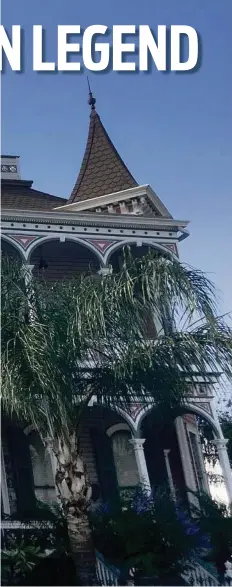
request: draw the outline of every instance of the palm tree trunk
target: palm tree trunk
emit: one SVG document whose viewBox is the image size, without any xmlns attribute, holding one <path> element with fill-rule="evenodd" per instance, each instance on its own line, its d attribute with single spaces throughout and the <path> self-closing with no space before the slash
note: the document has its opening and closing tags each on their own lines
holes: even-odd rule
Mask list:
<svg viewBox="0 0 232 587">
<path fill-rule="evenodd" d="M 95 557 L 91 533 L 91 531 L 87 514 L 83 514 L 78 517 L 71 514 L 67 514 L 67 525 L 71 551 L 76 570 L 77 581 L 77 585 L 97 585 L 96 576 Z"/>
<path fill-rule="evenodd" d="M 67 521 L 67 526 L 70 543 L 70 548 L 76 569 L 77 575 L 77 585 L 96 585 L 95 556 L 91 530 L 88 517 L 88 508 L 90 503 L 91 493 L 91 488 L 88 481 L 83 461 L 77 449 L 76 435 L 69 436 L 68 442 L 60 438 L 54 444 L 53 451 L 56 457 L 56 474 L 55 481 L 60 497 L 62 505 Z"/>
</svg>

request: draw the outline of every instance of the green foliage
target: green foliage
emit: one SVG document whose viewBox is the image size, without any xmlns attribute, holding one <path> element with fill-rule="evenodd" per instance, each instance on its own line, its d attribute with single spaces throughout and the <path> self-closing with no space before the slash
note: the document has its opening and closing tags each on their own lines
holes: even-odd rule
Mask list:
<svg viewBox="0 0 232 587">
<path fill-rule="evenodd" d="M 8 548 L 2 550 L 1 556 L 2 568 L 2 585 L 16 585 L 30 572 L 31 572 L 42 556 L 42 552 L 39 546 L 31 545 L 26 544 L 23 539 L 17 539 L 15 536 L 8 540 Z"/>
<path fill-rule="evenodd" d="M 202 533 L 208 535 L 210 543 L 210 548 L 208 552 L 207 559 L 215 564 L 219 573 L 224 575 L 225 569 L 224 563 L 231 558 L 232 552 L 232 509 L 226 505 L 218 502 L 206 494 L 204 495 L 198 495 L 198 500 L 200 505 L 200 509 L 194 509 L 193 513 L 196 520 Z"/>
<path fill-rule="evenodd" d="M 218 461 L 218 453 L 216 445 L 212 441 L 214 438 L 214 436 L 211 425 L 204 419 L 198 417 L 198 428 L 200 435 L 201 444 L 204 458 L 208 463 L 214 467 Z M 224 437 L 224 438 L 228 440 L 227 447 L 228 454 L 231 466 L 232 468 L 232 417 L 230 407 L 228 405 L 228 409 L 224 411 L 220 414 L 220 421 Z M 210 475 L 211 482 L 219 483 L 223 480 L 221 475 L 215 475 L 213 471 Z"/>
<path fill-rule="evenodd" d="M 88 275 L 50 285 L 40 280 L 25 283 L 20 265 L 4 260 L 2 267 L 2 397 L 4 410 L 34 424 L 43 438 L 59 438 L 68 444 L 85 407 L 93 395 L 106 404 L 122 405 L 140 399 L 155 403 L 162 414 L 178 408 L 185 403 L 190 384 L 194 384 L 194 372 L 206 377 L 207 371 L 224 372 L 230 378 L 232 373 L 232 344 L 231 331 L 222 319 L 218 319 L 214 287 L 203 273 L 151 252 L 145 257 L 135 261 L 126 252 L 121 273 L 103 278 Z M 155 505 L 149 505 L 150 511 L 135 512 L 131 504 L 119 515 L 104 520 L 110 540 L 105 544 L 105 548 L 111 544 L 120 553 L 125 566 L 135 564 L 140 572 L 152 573 L 164 581 L 168 570 L 173 576 L 182 570 L 196 544 L 196 536 L 188 532 L 178 518 L 173 502 L 157 495 Z M 156 340 L 146 337 L 147 316 L 155 316 L 159 325 Z"/>
<path fill-rule="evenodd" d="M 42 436 L 63 437 L 67 442 L 83 410 L 93 395 L 107 403 L 120 405 L 139 399 L 148 399 L 166 411 L 183 404 L 189 389 L 186 376 L 193 382 L 193 373 L 223 370 L 231 376 L 232 358 L 231 332 L 223 321 L 216 317 L 215 289 L 203 273 L 151 252 L 145 257 L 134 261 L 127 251 L 121 273 L 102 278 L 91 275 L 82 276 L 70 281 L 65 280 L 52 286 L 33 278 L 33 286 L 23 281 L 21 267 L 4 260 L 2 270 L 2 292 L 3 296 L 2 313 L 2 394 L 4 411 L 15 414 L 35 424 Z M 155 316 L 164 329 L 159 331 L 154 341 L 145 336 L 148 316 Z"/>
<path fill-rule="evenodd" d="M 58 552 L 67 552 L 69 549 L 69 543 L 66 520 L 62 509 L 58 503 L 48 504 L 37 500 L 35 508 L 22 513 L 17 512 L 10 515 L 2 514 L 2 518 L 6 521 L 21 521 L 25 524 L 30 523 L 34 521 L 37 524 L 33 527 L 27 526 L 27 528 L 8 529 L 4 538 L 4 545 L 8 546 L 8 539 L 19 541 L 21 540 L 26 546 L 31 545 L 38 546 L 42 549 L 54 549 Z"/>
<path fill-rule="evenodd" d="M 28 513 L 29 521 L 36 520 L 36 527 L 29 526 L 26 528 L 8 529 L 4 534 L 2 541 L 2 581 L 3 585 L 26 584 L 37 584 L 30 581 L 36 580 L 36 575 L 51 572 L 52 565 L 61 569 L 63 564 L 67 565 L 67 559 L 70 548 L 66 522 L 60 507 L 56 503 L 52 508 L 48 505 L 37 501 L 36 509 Z M 4 519 L 8 519 L 12 521 L 15 519 L 19 520 L 19 514 L 8 516 L 4 516 Z M 47 583 L 48 577 L 43 577 L 43 584 L 55 584 L 51 582 Z M 46 560 L 52 552 L 54 562 Z M 23 522 L 27 525 L 27 520 L 23 515 Z M 71 563 L 69 559 L 69 567 Z"/>
<path fill-rule="evenodd" d="M 129 570 L 133 567 L 137 576 L 153 577 L 153 584 L 166 585 L 171 584 L 195 563 L 205 560 L 206 564 L 213 563 L 222 579 L 225 572 L 225 562 L 230 559 L 232 552 L 232 516 L 229 508 L 215 501 L 207 495 L 197 495 L 199 507 L 193 507 L 191 512 L 186 511 L 180 501 L 174 502 L 168 491 L 159 489 L 152 497 L 139 489 L 135 493 L 121 500 L 121 504 L 103 504 L 92 516 L 93 533 L 96 547 L 110 562 L 123 570 L 126 577 Z"/>
<path fill-rule="evenodd" d="M 109 505 L 93 515 L 93 531 L 96 547 L 110 561 L 126 572 L 133 567 L 137 576 L 150 576 L 160 585 L 173 584 L 173 580 L 179 576 L 187 568 L 191 561 L 200 551 L 202 547 L 199 535 L 199 529 L 186 512 L 171 499 L 168 490 L 160 490 L 155 492 L 154 498 L 141 490 L 136 491 L 132 497 L 122 501 L 121 506 Z"/>
<path fill-rule="evenodd" d="M 24 277 L 21 268 L 21 266 L 17 261 L 13 261 L 7 257 L 2 259 L 1 268 L 2 273 L 1 286 L 1 341 L 2 347 L 5 351 L 8 345 L 14 343 L 16 335 L 24 325 L 27 320 L 28 312 L 28 302 Z"/>
</svg>

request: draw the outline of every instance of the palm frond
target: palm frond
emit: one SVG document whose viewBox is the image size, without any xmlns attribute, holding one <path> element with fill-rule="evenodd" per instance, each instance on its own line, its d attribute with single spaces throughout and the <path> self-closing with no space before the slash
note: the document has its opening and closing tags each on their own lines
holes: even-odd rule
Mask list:
<svg viewBox="0 0 232 587">
<path fill-rule="evenodd" d="M 19 268 L 9 263 L 4 265 L 2 272 L 3 313 L 2 318 L 3 339 L 2 352 L 2 394 L 4 409 L 31 420 L 44 430 L 69 434 L 70 428 L 76 425 L 78 409 L 87 403 L 93 394 L 100 402 L 123 404 L 136 400 L 151 401 L 165 408 L 174 408 L 184 402 L 189 392 L 189 379 L 194 385 L 194 373 L 199 372 L 206 376 L 208 371 L 223 372 L 230 378 L 232 367 L 232 344 L 231 331 L 222 319 L 217 318 L 217 306 L 214 286 L 203 273 L 153 253 L 134 261 L 126 251 L 121 273 L 97 279 L 90 275 L 60 282 L 51 286 L 40 280 L 33 279 L 33 284 L 26 287 Z M 171 327 L 162 331 L 155 340 L 146 336 L 147 316 L 159 318 L 160 323 L 165 325 L 172 315 Z M 186 325 L 194 321 L 195 325 L 186 329 L 177 328 L 180 314 L 185 316 Z M 29 312 L 33 303 L 33 320 Z M 29 295 L 30 299 L 29 310 L 27 300 Z"/>
</svg>

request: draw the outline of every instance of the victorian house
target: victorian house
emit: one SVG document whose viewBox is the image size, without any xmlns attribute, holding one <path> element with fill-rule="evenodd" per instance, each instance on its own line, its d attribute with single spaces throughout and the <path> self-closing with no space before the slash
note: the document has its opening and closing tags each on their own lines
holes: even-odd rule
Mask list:
<svg viewBox="0 0 232 587">
<path fill-rule="evenodd" d="M 178 243 L 187 238 L 187 221 L 173 218 L 163 203 L 149 185 L 139 185 L 126 166 L 109 137 L 95 108 L 95 100 L 90 92 L 90 119 L 88 135 L 83 161 L 70 197 L 61 199 L 33 188 L 33 182 L 21 178 L 19 157 L 7 155 L 1 157 L 2 187 L 2 254 L 20 259 L 31 277 L 42 274 L 47 281 L 55 281 L 88 270 L 102 274 L 120 270 L 123 246 L 130 245 L 133 255 L 141 256 L 150 248 L 157 249 L 162 254 L 178 257 Z M 226 445 L 214 405 L 214 386 L 217 382 L 210 375 L 208 381 L 196 375 L 196 385 L 186 407 L 186 413 L 176 418 L 171 427 L 153 426 L 153 407 L 138 402 L 128 408 L 104 407 L 92 399 L 82 423 L 81 440 L 81 449 L 91 483 L 99 485 L 102 498 L 106 499 L 144 481 L 151 486 L 167 482 L 174 493 L 178 490 L 183 496 L 187 496 L 187 489 L 210 491 L 198 434 L 197 417 L 202 415 L 212 426 L 228 497 L 232 502 L 232 477 L 227 454 Z M 3 417 L 2 422 L 2 511 L 6 514 L 18 514 L 36 498 L 49 504 L 56 499 L 50 454 L 45 451 L 38 434 L 29 423 L 25 426 L 15 426 Z"/>
</svg>

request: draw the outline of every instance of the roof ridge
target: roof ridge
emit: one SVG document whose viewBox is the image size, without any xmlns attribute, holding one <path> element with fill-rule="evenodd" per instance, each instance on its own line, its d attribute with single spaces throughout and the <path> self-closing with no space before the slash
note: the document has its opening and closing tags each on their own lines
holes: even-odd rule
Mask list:
<svg viewBox="0 0 232 587">
<path fill-rule="evenodd" d="M 61 201 L 59 200 L 63 200 L 67 202 L 67 198 L 66 198 L 62 196 L 57 196 L 53 194 L 46 192 L 40 191 L 42 190 L 32 188 L 29 192 L 34 194 L 32 195 L 39 194 L 42 196 L 44 196 L 52 198 Z"/>
<path fill-rule="evenodd" d="M 120 161 L 129 175 L 130 175 L 136 186 L 139 184 L 137 182 L 126 165 L 118 152 L 115 146 L 111 140 L 104 126 L 101 121 L 100 117 L 96 112 L 96 116 L 97 116 L 106 136 L 114 151 Z"/>
<path fill-rule="evenodd" d="M 81 183 L 82 183 L 88 166 L 88 162 L 90 157 L 93 140 L 94 132 L 94 125 L 91 119 L 90 121 L 89 130 L 85 151 L 80 170 L 75 184 L 70 197 L 68 200 L 71 204 L 75 199 L 75 196 L 76 192 L 80 189 Z M 95 110 L 92 110 L 90 115 L 90 119 L 94 118 L 98 116 Z M 89 146 L 89 142 L 91 143 Z M 86 157 L 86 162 L 85 160 Z M 75 189 L 75 194 L 74 192 Z"/>
</svg>

